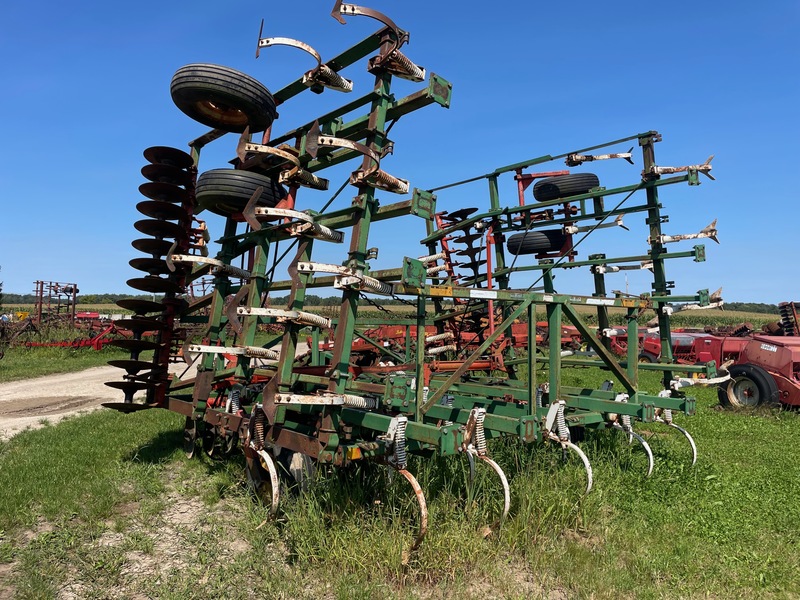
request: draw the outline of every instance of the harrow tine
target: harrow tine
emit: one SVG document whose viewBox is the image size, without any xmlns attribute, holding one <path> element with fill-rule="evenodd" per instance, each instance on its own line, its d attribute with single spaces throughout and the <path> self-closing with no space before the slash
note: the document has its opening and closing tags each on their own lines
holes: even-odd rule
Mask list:
<svg viewBox="0 0 800 600">
<path fill-rule="evenodd" d="M 269 474 L 271 483 L 271 490 L 272 494 L 270 510 L 270 516 L 274 517 L 277 512 L 280 496 L 280 487 L 277 469 L 273 460 L 269 453 L 262 449 L 256 452 L 263 467 Z"/>
<path fill-rule="evenodd" d="M 470 488 L 474 484 L 475 476 L 475 462 L 474 458 L 475 454 L 473 451 L 467 451 L 466 454 L 469 466 L 469 478 Z"/>
<path fill-rule="evenodd" d="M 238 334 L 242 334 L 243 328 L 241 321 L 238 317 L 237 309 L 240 303 L 250 292 L 250 285 L 243 285 L 231 300 L 227 307 L 226 314 L 230 327 Z"/>
<path fill-rule="evenodd" d="M 690 445 L 692 452 L 692 456 L 691 467 L 696 464 L 698 453 L 695 441 L 689 433 L 683 428 L 679 426 L 672 421 L 672 416 L 671 411 L 665 411 L 665 412 L 656 416 L 656 422 L 664 424 L 677 430 L 685 436 Z"/>
<path fill-rule="evenodd" d="M 261 227 L 261 224 L 255 216 L 255 208 L 257 200 L 260 198 L 263 191 L 263 187 L 259 186 L 254 192 L 242 212 L 244 218 L 253 231 L 260 231 Z"/>
<path fill-rule="evenodd" d="M 410 547 L 402 552 L 402 562 L 404 566 L 409 563 L 412 553 L 416 551 L 420 546 L 427 532 L 428 526 L 428 511 L 424 493 L 417 480 L 411 473 L 404 468 L 396 468 L 397 472 L 401 474 L 409 483 L 414 491 L 420 510 L 420 522 L 418 532 L 414 541 Z"/>
<path fill-rule="evenodd" d="M 650 477 L 653 471 L 654 465 L 654 459 L 651 447 L 649 445 L 643 437 L 631 429 L 627 429 L 618 423 L 614 423 L 613 427 L 621 431 L 628 436 L 629 444 L 631 443 L 634 438 L 639 442 L 645 451 L 648 459 L 648 467 L 646 477 Z"/>
<path fill-rule="evenodd" d="M 563 440 L 558 437 L 558 435 L 551 433 L 549 438 L 561 445 L 562 451 L 571 450 L 577 454 L 581 460 L 587 473 L 587 486 L 584 493 L 587 494 L 592 490 L 593 484 L 593 471 L 588 458 L 584 452 L 574 443 L 568 440 Z"/>
<path fill-rule="evenodd" d="M 692 437 L 688 432 L 688 431 L 674 423 L 668 423 L 668 427 L 669 426 L 676 429 L 684 435 L 688 441 L 691 447 L 692 453 L 692 459 L 691 464 L 693 467 L 696 463 L 698 454 L 697 449 L 695 442 Z"/>
<path fill-rule="evenodd" d="M 582 450 L 576 445 L 569 441 L 562 442 L 562 446 L 570 449 L 578 455 L 583 463 L 587 474 L 587 487 L 584 494 L 588 494 L 591 490 L 593 486 L 593 473 L 591 465 L 588 458 Z"/>
<path fill-rule="evenodd" d="M 496 472 L 500 479 L 503 487 L 504 501 L 502 513 L 499 518 L 493 523 L 486 527 L 487 535 L 493 532 L 502 525 L 510 509 L 510 488 L 507 477 L 501 467 L 493 460 L 485 454 L 481 454 L 473 447 L 469 447 L 466 453 L 470 466 L 470 482 L 474 482 L 474 457 L 476 456 L 481 460 L 485 462 Z"/>
</svg>

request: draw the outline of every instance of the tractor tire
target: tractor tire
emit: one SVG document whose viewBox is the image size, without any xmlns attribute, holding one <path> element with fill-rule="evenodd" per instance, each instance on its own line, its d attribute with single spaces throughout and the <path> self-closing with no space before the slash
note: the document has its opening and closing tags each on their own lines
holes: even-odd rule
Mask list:
<svg viewBox="0 0 800 600">
<path fill-rule="evenodd" d="M 203 173 L 198 177 L 196 188 L 196 196 L 198 207 L 223 216 L 228 216 L 242 211 L 258 187 L 264 188 L 256 206 L 273 207 L 286 196 L 286 192 L 282 186 L 269 177 L 256 173 L 231 169 L 214 169 Z"/>
<path fill-rule="evenodd" d="M 210 64 L 191 64 L 180 68 L 172 78 L 170 90 L 173 101 L 178 108 L 188 116 L 204 125 L 227 132 L 242 133 L 248 125 L 251 133 L 263 131 L 270 126 L 277 115 L 274 99 L 268 89 L 255 79 L 243 73 L 227 67 Z"/>
<path fill-rule="evenodd" d="M 599 186 L 599 180 L 596 174 L 590 173 L 575 173 L 567 175 L 545 178 L 535 183 L 533 189 L 533 196 L 538 201 L 547 201 L 586 193 L 591 189 Z"/>
<path fill-rule="evenodd" d="M 718 389 L 718 398 L 721 405 L 728 408 L 739 408 L 761 406 L 779 406 L 779 390 L 773 377 L 765 370 L 758 366 L 749 364 L 731 366 L 729 371 L 731 378 L 728 382 L 720 385 Z"/>
<path fill-rule="evenodd" d="M 567 237 L 562 230 L 558 229 L 548 230 L 530 231 L 509 236 L 507 243 L 507 247 L 509 252 L 516 255 L 523 255 L 547 252 L 559 251 L 565 244 Z"/>
</svg>

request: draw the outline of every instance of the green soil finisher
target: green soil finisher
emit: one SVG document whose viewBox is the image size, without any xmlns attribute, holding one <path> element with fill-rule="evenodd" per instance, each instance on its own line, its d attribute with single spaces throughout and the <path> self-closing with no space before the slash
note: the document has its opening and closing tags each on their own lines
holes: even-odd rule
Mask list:
<svg viewBox="0 0 800 600">
<path fill-rule="evenodd" d="M 283 44 L 311 54 L 317 66 L 273 94 L 252 76 L 210 63 L 179 68 L 171 82 L 171 97 L 182 112 L 210 129 L 189 143 L 190 152 L 161 146 L 146 149 L 139 211 L 147 217 L 134 225 L 145 236 L 132 243 L 143 255 L 130 264 L 147 274 L 127 282 L 135 290 L 161 295 L 160 302 L 133 299 L 119 302 L 136 315 L 125 323 L 132 336 L 115 343 L 131 351 L 131 360 L 112 361 L 126 373 L 110 385 L 124 392 L 124 400 L 106 405 L 125 413 L 158 407 L 185 415 L 185 451 L 192 456 L 198 443 L 207 453 L 245 452 L 249 484 L 277 512 L 282 475 L 300 480 L 318 465 L 343 466 L 359 461 L 378 461 L 399 472 L 413 487 L 421 512 L 416 548 L 427 530 L 426 496 L 407 466 L 407 455 L 465 455 L 471 467 L 482 461 L 497 473 L 505 494 L 500 524 L 511 506 L 505 471 L 490 457 L 488 440 L 505 436 L 526 444 L 551 443 L 586 466 L 586 492 L 593 486 L 590 461 L 574 440 L 596 429 L 613 428 L 642 445 L 651 472 L 654 458 L 646 440 L 635 431 L 634 422 L 658 422 L 684 435 L 697 459 L 692 436 L 673 422 L 673 413 L 693 414 L 695 402 L 683 389 L 693 384 L 716 384 L 726 375 L 713 362 L 699 366 L 673 365 L 670 323 L 673 305 L 714 306 L 722 301 L 707 291 L 674 296 L 665 271 L 668 259 L 705 260 L 704 245 L 681 251 L 667 250 L 670 243 L 717 235 L 715 229 L 677 237 L 663 234 L 662 188 L 676 184 L 697 185 L 700 173 L 710 177 L 710 163 L 677 167 L 657 166 L 655 148 L 662 137 L 653 130 L 573 151 L 526 160 L 459 182 L 424 191 L 383 169 L 397 149 L 387 135 L 398 119 L 411 126 L 417 109 L 449 107 L 453 85 L 412 62 L 402 51 L 410 36 L 385 15 L 364 7 L 337 2 L 331 15 L 340 22 L 365 16 L 381 23 L 376 32 L 327 62 L 308 44 L 289 38 L 258 36 L 258 53 Z M 622 219 L 638 213 L 645 217 L 647 244 L 640 256 L 578 255 L 584 239 L 607 237 L 627 228 Z M 308 93 L 348 94 L 345 104 L 276 136 L 277 108 Z M 370 269 L 378 254 L 374 224 L 392 219 L 393 237 L 409 239 L 401 230 L 421 232 L 420 246 L 405 242 L 409 256 L 397 258 L 396 268 Z M 606 274 L 629 270 L 652 274 L 652 292 L 638 296 L 606 291 Z M 648 308 L 658 316 L 649 334 L 661 338 L 660 363 L 638 363 L 641 331 L 636 319 Z M 594 366 L 607 370 L 610 379 L 599 389 L 562 384 L 563 367 Z M 588 295 L 558 293 L 553 277 L 564 269 L 589 273 Z M 619 180 L 640 154 L 643 165 L 626 185 L 605 188 L 585 164 L 600 161 Z M 305 309 L 308 292 L 342 298 L 331 318 Z M 201 149 L 213 142 L 230 148 L 231 163 L 201 167 Z M 360 96 L 343 74 L 361 63 L 375 83 Z M 345 161 L 356 167 L 333 195 L 325 176 Z M 641 390 L 638 379 L 642 368 L 663 373 L 661 389 Z M 414 83 L 419 89 L 399 99 L 391 92 L 397 77 Z M 218 252 L 211 258 L 206 214 L 224 225 L 213 234 Z M 458 209 L 447 213 L 436 206 L 449 193 Z M 479 208 L 461 208 L 466 185 Z M 514 191 L 509 202 L 501 199 L 501 179 Z M 611 327 L 612 314 L 624 315 L 626 326 Z M 371 318 L 358 315 L 365 300 Z M 145 351 L 153 351 L 152 362 L 139 359 Z M 168 369 L 187 361 L 193 369 Z M 537 324 L 537 309 L 547 315 Z"/>
</svg>

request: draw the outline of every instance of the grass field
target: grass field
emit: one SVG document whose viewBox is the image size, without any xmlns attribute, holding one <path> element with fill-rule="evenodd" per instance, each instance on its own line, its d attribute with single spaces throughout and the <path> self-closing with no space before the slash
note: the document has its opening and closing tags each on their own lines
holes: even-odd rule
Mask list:
<svg viewBox="0 0 800 600">
<path fill-rule="evenodd" d="M 700 453 L 697 465 L 689 467 L 690 448 L 678 433 L 661 425 L 640 425 L 656 456 L 655 474 L 646 479 L 644 454 L 616 432 L 595 432 L 580 444 L 592 462 L 596 489 L 584 496 L 585 473 L 573 463 L 562 464 L 559 449 L 541 443 L 525 447 L 509 439 L 490 442 L 490 453 L 510 477 L 512 509 L 501 529 L 486 537 L 485 525 L 493 521 L 501 507 L 501 487 L 488 469 L 479 468 L 475 489 L 468 489 L 466 461 L 461 458 L 433 459 L 412 458 L 409 468 L 418 478 L 428 498 L 431 528 L 421 548 L 404 564 L 402 553 L 414 536 L 418 517 L 410 487 L 378 464 L 337 472 L 318 471 L 306 492 L 285 493 L 277 520 L 248 493 L 241 454 L 224 461 L 201 454 L 189 461 L 181 451 L 183 417 L 154 409 L 129 415 L 100 410 L 0 442 L 0 598 L 401 598 L 790 598 L 799 596 L 800 484 L 795 472 L 800 458 L 800 415 L 794 411 L 766 410 L 735 412 L 718 410 L 715 389 L 692 388 L 699 401 L 696 416 L 676 419 L 695 436 Z M 12 349 L 0 363 L 0 382 L 31 371 L 76 370 L 125 355 L 109 348 L 104 350 Z M 594 369 L 565 370 L 565 384 L 597 387 L 607 375 Z M 643 388 L 655 393 L 661 388 L 655 374 L 642 373 Z"/>
<path fill-rule="evenodd" d="M 678 434 L 661 426 L 643 426 L 658 459 L 653 477 L 645 479 L 643 454 L 614 432 L 600 432 L 582 443 L 595 471 L 596 489 L 584 497 L 584 473 L 571 464 L 563 465 L 553 446 L 523 447 L 511 441 L 494 441 L 489 450 L 510 476 L 512 511 L 500 531 L 485 539 L 483 531 L 499 510 L 500 487 L 487 471 L 481 470 L 472 498 L 465 487 L 466 465 L 464 459 L 413 460 L 410 466 L 426 491 L 431 517 L 430 534 L 407 566 L 400 556 L 413 537 L 417 518 L 410 489 L 379 466 L 338 473 L 318 473 L 307 492 L 285 496 L 278 520 L 272 521 L 246 490 L 242 457 L 225 461 L 202 457 L 189 460 L 181 453 L 182 418 L 163 410 L 124 415 L 103 410 L 20 435 L 0 445 L 0 591 L 22 598 L 211 598 L 401 598 L 532 598 L 797 597 L 800 593 L 800 557 L 794 550 L 800 541 L 797 466 L 800 456 L 800 418 L 795 412 L 761 411 L 754 413 L 717 411 L 715 391 L 699 389 L 697 416 L 678 421 L 692 432 L 701 451 L 697 466 L 688 467 L 689 448 Z M 598 385 L 604 374 L 586 369 L 566 372 L 570 384 Z M 653 377 L 645 387 L 659 389 Z"/>
</svg>

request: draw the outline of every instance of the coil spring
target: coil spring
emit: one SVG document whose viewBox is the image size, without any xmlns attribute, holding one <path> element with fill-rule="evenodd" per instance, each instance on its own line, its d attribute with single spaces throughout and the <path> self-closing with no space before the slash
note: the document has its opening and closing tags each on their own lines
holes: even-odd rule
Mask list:
<svg viewBox="0 0 800 600">
<path fill-rule="evenodd" d="M 353 87 L 353 84 L 334 71 L 328 66 L 323 64 L 320 67 L 315 79 L 321 83 L 345 91 L 352 91 Z"/>
<path fill-rule="evenodd" d="M 344 394 L 342 396 L 344 405 L 349 407 L 369 410 L 377 408 L 378 402 L 376 398 L 363 397 L 354 395 Z"/>
<path fill-rule="evenodd" d="M 440 401 L 440 405 L 448 407 L 452 407 L 454 403 L 454 396 L 450 395 L 444 395 Z M 453 425 L 453 421 L 445 420 L 443 423 L 444 426 L 448 426 Z M 428 388 L 426 386 L 424 394 L 424 401 L 427 401 Z"/>
<path fill-rule="evenodd" d="M 221 272 L 229 276 L 237 278 L 246 279 L 250 279 L 252 275 L 249 271 L 235 267 L 231 265 L 224 264 L 218 266 L 211 271 L 215 273 Z"/>
<path fill-rule="evenodd" d="M 558 410 L 556 418 L 558 434 L 559 440 L 564 441 L 569 441 L 571 436 L 568 428 L 566 424 L 565 415 L 565 405 L 560 403 Z"/>
<path fill-rule="evenodd" d="M 299 316 L 297 317 L 296 321 L 303 324 L 316 326 L 326 328 L 331 328 L 331 319 L 310 313 L 304 312 L 299 312 Z"/>
<path fill-rule="evenodd" d="M 543 396 L 543 390 L 541 386 L 537 388 L 536 393 L 535 399 L 536 407 L 538 408 L 542 408 L 543 406 L 542 400 Z"/>
<path fill-rule="evenodd" d="M 240 386 L 234 385 L 231 389 L 229 396 L 230 410 L 229 412 L 235 414 L 241 409 Z"/>
<path fill-rule="evenodd" d="M 254 419 L 253 435 L 254 439 L 252 441 L 258 448 L 262 447 L 265 439 L 265 434 L 266 416 L 262 410 L 259 408 L 255 410 Z"/>
<path fill-rule="evenodd" d="M 449 344 L 451 345 L 447 345 L 436 347 L 431 348 L 427 350 L 427 354 L 431 356 L 439 355 L 448 351 L 456 351 L 458 347 L 454 344 Z"/>
<path fill-rule="evenodd" d="M 421 257 L 417 258 L 424 264 L 429 263 L 433 263 L 440 259 L 445 260 L 446 256 L 444 252 L 435 254 Z"/>
<path fill-rule="evenodd" d="M 426 337 L 425 340 L 426 343 L 432 343 L 440 341 L 451 340 L 456 336 L 451 332 L 446 332 L 434 335 Z"/>
<path fill-rule="evenodd" d="M 297 168 L 287 171 L 282 171 L 279 177 L 279 182 L 283 184 L 296 184 L 318 190 L 328 190 L 328 181 L 302 169 Z"/>
<path fill-rule="evenodd" d="M 621 421 L 622 419 L 622 423 L 623 429 L 627 432 L 628 432 L 632 430 L 632 423 L 631 416 L 629 415 L 623 415 Z"/>
<path fill-rule="evenodd" d="M 343 241 L 344 237 L 343 232 L 335 230 L 323 225 L 317 223 L 313 223 L 311 229 L 317 239 L 338 243 Z"/>
<path fill-rule="evenodd" d="M 663 418 L 665 422 L 665 423 L 670 424 L 673 422 L 672 410 L 670 409 L 665 409 L 663 412 Z"/>
<path fill-rule="evenodd" d="M 394 440 L 394 458 L 397 468 L 401 469 L 405 469 L 407 462 L 406 439 L 405 434 L 407 423 L 407 417 L 398 417 L 398 423 Z"/>
<path fill-rule="evenodd" d="M 381 170 L 378 170 L 367 178 L 368 180 L 373 186 L 384 190 L 402 194 L 408 193 L 409 189 L 409 185 L 408 182 L 395 177 Z"/>
<path fill-rule="evenodd" d="M 393 290 L 391 285 L 380 281 L 374 278 L 366 276 L 362 276 L 362 287 L 379 294 L 387 295 L 391 295 Z"/>
<path fill-rule="evenodd" d="M 475 416 L 476 422 L 474 436 L 474 445 L 478 453 L 482 455 L 486 453 L 486 442 L 484 426 L 484 420 L 486 413 L 486 408 L 475 409 Z"/>
<path fill-rule="evenodd" d="M 429 275 L 435 275 L 440 272 L 442 271 L 446 271 L 448 267 L 445 265 L 434 265 L 436 266 L 428 267 L 426 270 L 426 274 Z"/>
<path fill-rule="evenodd" d="M 385 67 L 387 70 L 398 76 L 415 81 L 420 81 L 424 80 L 425 70 L 415 64 L 399 50 L 395 49 L 388 55 Z"/>
<path fill-rule="evenodd" d="M 245 347 L 245 355 L 249 357 L 257 358 L 261 358 L 274 360 L 278 358 L 279 354 L 275 351 L 270 349 L 252 346 Z"/>
</svg>

